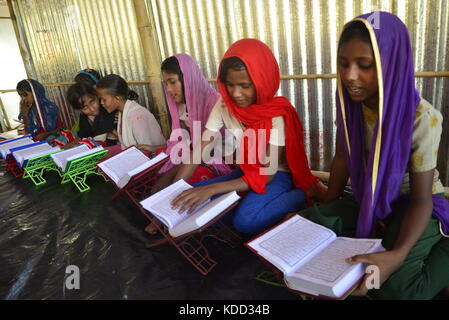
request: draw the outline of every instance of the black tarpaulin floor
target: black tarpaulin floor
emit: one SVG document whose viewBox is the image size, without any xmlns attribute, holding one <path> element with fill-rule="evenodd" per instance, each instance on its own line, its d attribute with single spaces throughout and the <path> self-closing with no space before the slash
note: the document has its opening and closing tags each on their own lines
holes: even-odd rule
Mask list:
<svg viewBox="0 0 449 320">
<path fill-rule="evenodd" d="M 285 289 L 260 282 L 254 279 L 260 272 L 268 270 L 256 256 L 242 245 L 234 249 L 221 242 L 212 239 L 205 241 L 211 257 L 219 263 L 208 275 L 203 276 L 173 247 L 167 244 L 151 249 L 144 247 L 151 237 L 144 232 L 147 220 L 125 195 L 111 201 L 115 189 L 99 176 L 90 176 L 87 182 L 91 187 L 90 192 L 80 193 L 71 182 L 61 186 L 59 177 L 53 172 L 45 174 L 48 183 L 37 188 L 28 179 L 16 178 L 8 171 L 0 179 L 0 299 L 207 299 L 219 300 L 248 299 L 292 300 L 300 297 Z M 66 289 L 66 268 L 70 265 L 76 265 L 80 271 L 80 289 L 70 290 Z M 4 172 L 4 163 L 1 164 L 0 172 Z"/>
</svg>

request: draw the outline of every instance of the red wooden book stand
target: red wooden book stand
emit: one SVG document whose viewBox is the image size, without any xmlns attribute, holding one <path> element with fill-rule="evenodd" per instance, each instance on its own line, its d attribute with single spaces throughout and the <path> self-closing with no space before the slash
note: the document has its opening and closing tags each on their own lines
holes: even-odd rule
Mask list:
<svg viewBox="0 0 449 320">
<path fill-rule="evenodd" d="M 283 272 L 263 257 L 256 252 L 253 248 L 248 245 L 248 243 L 259 237 L 263 236 L 265 234 L 278 226 L 290 218 L 286 218 L 274 226 L 253 238 L 244 244 L 247 248 L 257 255 L 262 262 L 264 264 L 270 269 L 272 270 L 274 274 L 265 273 L 261 276 L 258 276 L 258 280 L 263 282 L 270 283 L 277 285 L 278 283 L 283 285 L 290 291 L 294 293 L 299 295 L 303 300 L 313 299 L 330 300 L 343 300 L 347 298 L 358 286 L 361 282 L 363 278 L 358 281 L 342 296 L 338 298 L 319 295 L 318 296 L 295 290 L 287 286 L 285 282 Z"/>
<path fill-rule="evenodd" d="M 152 248 L 162 244 L 168 243 L 174 246 L 201 274 L 206 275 L 217 265 L 217 262 L 211 258 L 204 244 L 204 240 L 209 237 L 214 238 L 227 244 L 233 248 L 237 247 L 242 241 L 241 237 L 220 220 L 223 216 L 234 208 L 239 203 L 235 203 L 201 228 L 173 239 L 167 228 L 155 217 L 141 206 L 140 202 L 150 196 L 151 192 L 151 188 L 157 179 L 156 175 L 142 175 L 135 178 L 131 185 L 125 191 L 142 213 L 157 229 L 163 237 L 153 241 L 147 245 L 147 248 Z"/>
<path fill-rule="evenodd" d="M 22 177 L 24 173 L 24 170 L 18 166 L 17 162 L 11 154 L 9 154 L 6 158 L 6 170 L 10 172 L 17 178 Z"/>
</svg>

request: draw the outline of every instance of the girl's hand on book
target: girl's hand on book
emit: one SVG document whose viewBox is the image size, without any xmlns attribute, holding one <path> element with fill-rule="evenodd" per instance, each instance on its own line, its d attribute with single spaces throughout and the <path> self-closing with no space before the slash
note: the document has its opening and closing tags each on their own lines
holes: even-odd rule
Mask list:
<svg viewBox="0 0 449 320">
<path fill-rule="evenodd" d="M 396 252 L 392 250 L 386 251 L 368 254 L 358 255 L 354 256 L 345 260 L 350 264 L 364 263 L 368 266 L 372 265 L 377 267 L 379 271 L 378 278 L 379 276 L 379 288 L 372 288 L 375 289 L 379 289 L 382 284 L 389 278 L 391 274 L 397 270 L 401 265 L 403 263 L 404 257 Z M 376 275 L 372 274 L 366 274 L 363 279 L 359 286 L 351 295 L 358 296 L 365 296 L 369 289 L 366 284 L 367 282 L 374 284 L 372 280 Z"/>
<path fill-rule="evenodd" d="M 178 211 L 181 215 L 185 210 L 190 209 L 186 212 L 189 214 L 193 212 L 197 207 L 209 199 L 214 195 L 211 191 L 212 188 L 209 186 L 202 186 L 198 187 L 192 188 L 183 192 L 176 197 L 172 202 L 172 209 L 180 208 Z"/>
</svg>

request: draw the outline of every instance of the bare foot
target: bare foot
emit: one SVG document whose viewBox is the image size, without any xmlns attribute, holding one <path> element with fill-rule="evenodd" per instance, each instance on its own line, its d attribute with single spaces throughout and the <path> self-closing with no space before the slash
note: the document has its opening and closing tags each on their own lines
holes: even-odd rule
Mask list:
<svg viewBox="0 0 449 320">
<path fill-rule="evenodd" d="M 151 224 L 148 224 L 146 228 L 145 229 L 145 230 L 148 234 L 153 235 L 157 234 L 158 230 L 156 226 L 154 224 L 150 223 Z"/>
<path fill-rule="evenodd" d="M 286 215 L 284 219 L 287 220 L 297 214 L 297 212 L 292 212 L 290 213 L 289 213 Z"/>
</svg>

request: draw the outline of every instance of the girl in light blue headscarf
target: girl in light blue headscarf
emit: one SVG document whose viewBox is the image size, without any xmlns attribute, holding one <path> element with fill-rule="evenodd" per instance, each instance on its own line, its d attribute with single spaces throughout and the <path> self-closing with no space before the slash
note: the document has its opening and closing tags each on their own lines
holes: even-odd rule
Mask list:
<svg viewBox="0 0 449 320">
<path fill-rule="evenodd" d="M 60 124 L 58 121 L 58 109 L 56 105 L 47 99 L 44 87 L 38 82 L 32 79 L 26 79 L 18 82 L 16 89 L 21 99 L 21 114 L 23 118 L 25 127 L 25 133 L 30 135 L 38 140 L 44 139 L 48 136 L 56 132 Z"/>
</svg>

